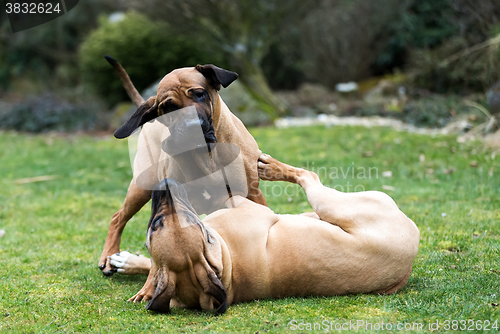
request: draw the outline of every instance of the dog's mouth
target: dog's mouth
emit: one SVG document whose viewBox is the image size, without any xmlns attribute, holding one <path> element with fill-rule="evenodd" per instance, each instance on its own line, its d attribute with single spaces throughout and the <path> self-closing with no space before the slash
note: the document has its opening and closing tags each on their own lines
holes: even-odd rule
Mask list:
<svg viewBox="0 0 500 334">
<path fill-rule="evenodd" d="M 198 111 L 196 107 L 192 106 L 186 108 L 180 109 L 158 117 L 157 120 L 168 128 L 170 134 L 162 144 L 162 148 L 168 155 L 175 155 L 180 153 L 203 148 L 211 151 L 217 143 L 217 140 L 212 120 L 203 110 Z"/>
<path fill-rule="evenodd" d="M 190 122 L 170 124 L 168 127 L 170 132 L 170 136 L 166 138 L 162 144 L 162 149 L 168 154 L 172 156 L 185 152 L 194 151 L 207 152 L 205 151 L 211 152 L 215 147 L 217 143 L 217 140 L 214 134 L 213 127 L 205 131 L 201 130 L 200 129 L 201 122 L 193 121 L 188 121 Z"/>
<path fill-rule="evenodd" d="M 217 139 L 215 136 L 215 131 L 214 126 L 211 121 L 207 120 L 204 120 L 200 118 L 201 131 L 202 130 L 203 131 L 203 135 L 205 138 L 205 142 L 208 144 L 217 144 Z"/>
<path fill-rule="evenodd" d="M 205 141 L 205 143 L 198 143 L 197 148 L 208 146 L 210 152 L 217 143 L 217 138 L 215 137 L 215 133 L 214 129 L 213 124 L 209 121 L 200 117 L 199 119 L 199 123 L 195 121 L 194 122 L 193 121 L 195 129 L 198 125 L 201 126 L 201 127 Z"/>
</svg>

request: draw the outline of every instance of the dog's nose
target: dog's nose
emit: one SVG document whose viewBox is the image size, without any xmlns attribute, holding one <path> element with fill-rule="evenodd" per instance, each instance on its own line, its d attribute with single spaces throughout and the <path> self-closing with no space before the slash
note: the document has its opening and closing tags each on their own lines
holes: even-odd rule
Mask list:
<svg viewBox="0 0 500 334">
<path fill-rule="evenodd" d="M 213 127 L 212 127 L 208 121 L 202 118 L 199 119 L 206 143 L 217 143 L 216 137 L 215 136 Z"/>
<path fill-rule="evenodd" d="M 210 143 L 215 144 L 217 143 L 217 140 L 214 134 L 212 133 L 214 132 L 210 132 L 210 133 L 205 134 L 205 139 L 206 143 Z"/>
</svg>

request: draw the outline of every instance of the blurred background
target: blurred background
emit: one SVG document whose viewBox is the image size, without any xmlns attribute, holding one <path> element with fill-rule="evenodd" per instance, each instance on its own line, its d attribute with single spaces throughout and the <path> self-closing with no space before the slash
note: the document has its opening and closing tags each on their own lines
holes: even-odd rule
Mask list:
<svg viewBox="0 0 500 334">
<path fill-rule="evenodd" d="M 13 34 L 5 14 L 0 15 L 0 128 L 31 132 L 62 131 L 108 132 L 116 128 L 133 108 L 117 76 L 102 56 L 110 55 L 122 63 L 136 86 L 146 97 L 154 95 L 158 80 L 174 68 L 210 63 L 238 72 L 241 78 L 221 93 L 228 106 L 249 126 L 267 125 L 282 117 L 367 116 L 392 117 L 420 127 L 443 128 L 455 124 L 459 131 L 494 132 L 498 127 L 495 116 L 500 115 L 500 2 L 496 0 L 313 0 L 133 0 L 129 1 L 85 0 L 64 16 L 40 26 Z"/>
</svg>

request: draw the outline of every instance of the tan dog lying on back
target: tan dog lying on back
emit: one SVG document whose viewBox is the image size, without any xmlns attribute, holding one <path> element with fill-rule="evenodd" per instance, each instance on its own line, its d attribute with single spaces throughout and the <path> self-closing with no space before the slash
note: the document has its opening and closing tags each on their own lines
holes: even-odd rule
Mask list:
<svg viewBox="0 0 500 334">
<path fill-rule="evenodd" d="M 394 293 L 405 285 L 410 275 L 419 244 L 419 232 L 415 224 L 402 212 L 388 195 L 376 191 L 344 193 L 323 186 L 315 173 L 281 163 L 267 155 L 261 155 L 259 163 L 259 174 L 262 179 L 287 181 L 299 184 L 305 191 L 314 212 L 300 215 L 278 215 L 266 207 L 239 196 L 235 197 L 236 208 L 220 210 L 200 220 L 189 203 L 182 185 L 171 179 L 165 180 L 153 193 L 152 213 L 147 234 L 147 245 L 151 258 L 132 256 L 127 253 L 112 256 L 111 261 L 123 274 L 149 273 L 147 283 L 130 301 L 151 300 L 146 308 L 159 312 L 169 312 L 171 306 L 186 306 L 223 313 L 230 304 L 265 298 L 279 298 L 289 296 L 327 296 L 360 293 Z"/>
</svg>

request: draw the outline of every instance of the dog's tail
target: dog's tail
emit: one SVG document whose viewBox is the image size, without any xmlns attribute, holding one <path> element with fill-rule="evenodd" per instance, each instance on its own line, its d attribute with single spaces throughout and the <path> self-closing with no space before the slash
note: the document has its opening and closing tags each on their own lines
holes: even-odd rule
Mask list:
<svg viewBox="0 0 500 334">
<path fill-rule="evenodd" d="M 144 103 L 145 101 L 140 94 L 133 84 L 130 78 L 125 70 L 118 61 L 108 55 L 104 55 L 105 59 L 112 65 L 117 72 L 128 95 L 135 105 L 138 107 Z"/>
</svg>

